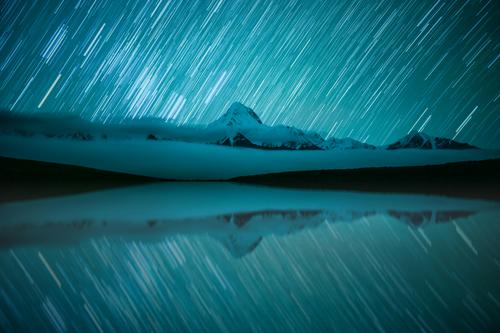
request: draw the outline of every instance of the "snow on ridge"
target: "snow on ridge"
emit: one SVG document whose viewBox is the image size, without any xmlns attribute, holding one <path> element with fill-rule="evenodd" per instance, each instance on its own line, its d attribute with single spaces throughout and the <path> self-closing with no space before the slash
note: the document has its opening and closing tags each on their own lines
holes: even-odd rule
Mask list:
<svg viewBox="0 0 500 333">
<path fill-rule="evenodd" d="M 422 132 L 414 131 L 403 137 L 397 141 L 385 147 L 390 150 L 399 149 L 409 148 L 426 149 L 473 149 L 478 148 L 467 143 L 463 143 L 447 138 L 437 137 L 433 137 Z"/>
<path fill-rule="evenodd" d="M 322 136 L 315 132 L 307 132 L 295 127 L 283 125 L 270 126 L 263 123 L 257 114 L 250 108 L 238 102 L 234 102 L 225 113 L 216 120 L 206 126 L 178 126 L 163 119 L 147 117 L 136 119 L 125 119 L 118 123 L 111 123 L 105 124 L 87 121 L 74 115 L 56 113 L 46 114 L 23 114 L 8 112 L 0 112 L 0 132 L 24 136 L 41 135 L 50 138 L 60 138 L 87 141 L 98 139 L 118 138 L 123 139 L 145 139 L 154 141 L 165 140 L 222 145 L 226 146 L 278 150 L 315 150 L 382 149 L 471 149 L 475 147 L 466 143 L 461 143 L 447 138 L 433 137 L 421 132 L 413 131 L 392 144 L 379 147 L 364 143 L 351 138 L 330 138 L 325 140 Z"/>
<path fill-rule="evenodd" d="M 226 126 L 239 128 L 240 127 L 249 127 L 258 126 L 263 124 L 261 120 L 255 112 L 250 108 L 238 102 L 234 102 L 226 112 L 220 117 L 208 126 Z"/>
<path fill-rule="evenodd" d="M 345 138 L 339 139 L 335 138 L 331 138 L 324 141 L 322 145 L 323 149 L 327 150 L 332 149 L 376 149 L 376 147 L 372 145 L 361 142 L 351 138 Z"/>
<path fill-rule="evenodd" d="M 34 138 L 16 135 L 0 135 L 0 156 L 14 158 L 82 166 L 97 169 L 166 179 L 187 180 L 225 180 L 237 177 L 281 172 L 382 167 L 394 167 L 435 165 L 456 162 L 495 159 L 500 157 L 500 151 L 493 151 L 477 149 L 403 149 L 389 150 L 385 149 L 313 150 L 275 150 L 253 149 L 167 140 L 160 141 L 136 140 L 123 140 L 112 138 L 105 140 L 88 140 L 50 139 Z"/>
</svg>

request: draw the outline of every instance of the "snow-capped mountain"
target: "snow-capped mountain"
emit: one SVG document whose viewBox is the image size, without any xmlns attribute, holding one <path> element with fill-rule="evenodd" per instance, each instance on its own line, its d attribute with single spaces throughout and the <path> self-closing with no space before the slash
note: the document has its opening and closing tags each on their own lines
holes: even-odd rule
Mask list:
<svg viewBox="0 0 500 333">
<path fill-rule="evenodd" d="M 451 139 L 439 137 L 433 137 L 421 132 L 413 131 L 407 135 L 395 142 L 387 146 L 387 150 L 402 149 L 406 148 L 427 149 L 473 149 L 478 148 L 469 144 L 458 142 Z"/>
<path fill-rule="evenodd" d="M 317 150 L 321 149 L 317 143 L 321 143 L 323 140 L 317 133 L 308 133 L 296 128 L 288 126 L 271 126 L 265 125 L 252 109 L 247 107 L 237 102 L 232 104 L 226 113 L 216 120 L 207 126 L 207 132 L 217 133 L 221 136 L 211 143 L 232 146 L 249 147 L 267 149 Z"/>
<path fill-rule="evenodd" d="M 238 102 L 234 102 L 230 107 L 223 115 L 209 125 L 209 126 L 214 127 L 244 128 L 250 128 L 257 127 L 263 124 L 261 120 L 254 111 L 250 108 Z"/>
<path fill-rule="evenodd" d="M 118 123 L 98 123 L 85 120 L 73 115 L 47 114 L 23 114 L 8 112 L 0 112 L 0 132 L 23 136 L 43 136 L 47 138 L 55 138 L 84 141 L 115 139 L 144 139 L 152 141 L 159 141 L 164 140 L 194 143 L 212 144 L 225 146 L 272 150 L 353 150 L 365 149 L 374 150 L 375 146 L 349 138 L 334 138 L 324 139 L 319 133 L 304 131 L 294 127 L 283 125 L 272 126 L 266 125 L 252 109 L 235 101 L 226 112 L 213 122 L 205 126 L 179 126 L 163 119 L 146 117 L 138 119 L 126 119 Z M 404 137 L 393 143 L 379 148 L 390 150 L 411 148 L 418 149 L 468 149 L 476 147 L 449 139 L 440 137 L 432 137 L 420 132 L 413 131 Z"/>
</svg>

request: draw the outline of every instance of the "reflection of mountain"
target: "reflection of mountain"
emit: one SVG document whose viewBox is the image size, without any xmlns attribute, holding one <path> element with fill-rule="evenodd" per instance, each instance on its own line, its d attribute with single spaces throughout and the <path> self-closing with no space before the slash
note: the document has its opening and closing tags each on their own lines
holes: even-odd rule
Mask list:
<svg viewBox="0 0 500 333">
<path fill-rule="evenodd" d="M 497 203 L 478 200 L 455 199 L 435 196 L 376 194 L 350 192 L 295 190 L 221 183 L 161 183 L 52 198 L 0 204 L 0 215 L 3 221 L 0 227 L 0 246 L 5 247 L 36 243 L 72 243 L 95 237 L 108 236 L 117 236 L 141 240 L 163 239 L 172 235 L 208 235 L 218 240 L 236 257 L 240 257 L 254 250 L 264 238 L 270 235 L 285 236 L 326 223 L 354 222 L 379 215 L 415 226 L 431 223 L 440 223 L 467 217 L 480 211 L 499 208 Z"/>
<path fill-rule="evenodd" d="M 393 210 L 388 210 L 388 215 L 406 223 L 410 224 L 414 226 L 418 226 L 429 223 L 444 223 L 452 221 L 456 219 L 466 218 L 476 213 L 477 212 L 464 210 L 448 211 L 431 211 L 409 212 Z"/>
</svg>

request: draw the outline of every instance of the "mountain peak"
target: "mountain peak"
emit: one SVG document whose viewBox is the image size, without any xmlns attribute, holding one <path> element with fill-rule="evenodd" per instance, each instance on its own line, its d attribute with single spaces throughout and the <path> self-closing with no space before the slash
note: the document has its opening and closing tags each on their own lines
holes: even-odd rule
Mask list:
<svg viewBox="0 0 500 333">
<path fill-rule="evenodd" d="M 421 132 L 417 130 L 412 130 L 404 137 L 409 138 L 420 138 L 425 141 L 431 141 L 435 138 L 434 137 L 423 132 Z"/>
<path fill-rule="evenodd" d="M 214 124 L 232 127 L 252 127 L 257 126 L 262 124 L 262 122 L 255 112 L 250 108 L 238 102 L 234 102 L 226 112 L 222 116 L 211 124 Z"/>
<path fill-rule="evenodd" d="M 408 134 L 397 141 L 391 144 L 386 148 L 390 150 L 404 148 L 432 149 L 471 149 L 478 148 L 466 143 L 457 142 L 451 139 L 439 137 L 433 137 L 425 133 L 414 130 L 408 133 Z"/>
</svg>

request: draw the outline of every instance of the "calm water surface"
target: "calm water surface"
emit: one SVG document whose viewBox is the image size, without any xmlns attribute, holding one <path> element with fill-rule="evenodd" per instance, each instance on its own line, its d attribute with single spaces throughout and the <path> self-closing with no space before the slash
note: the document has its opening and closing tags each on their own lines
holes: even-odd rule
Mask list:
<svg viewBox="0 0 500 333">
<path fill-rule="evenodd" d="M 71 195 L 0 203 L 0 331 L 15 332 L 325 332 L 475 332 L 498 331 L 500 323 L 500 204 L 492 201 L 417 195 L 295 190 L 226 183 L 160 183 Z"/>
</svg>

